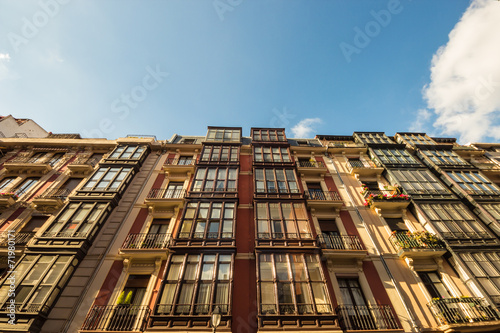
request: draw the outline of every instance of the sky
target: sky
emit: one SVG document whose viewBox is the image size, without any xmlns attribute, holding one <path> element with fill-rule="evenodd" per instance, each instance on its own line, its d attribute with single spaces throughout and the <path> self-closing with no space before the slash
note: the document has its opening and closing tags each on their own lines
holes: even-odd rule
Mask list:
<svg viewBox="0 0 500 333">
<path fill-rule="evenodd" d="M 79 133 L 84 137 L 102 137 L 113 139 L 130 135 L 154 135 L 160 140 L 170 139 L 174 133 L 185 135 L 206 135 L 207 126 L 235 126 L 243 128 L 243 135 L 249 136 L 251 127 L 284 127 L 288 137 L 313 137 L 317 134 L 330 135 L 350 135 L 355 131 L 382 131 L 389 135 L 399 132 L 425 132 L 432 136 L 457 137 L 462 142 L 500 142 L 500 1 L 492 0 L 358 0 L 147 0 L 58 0 L 18 1 L 0 0 L 0 115 L 33 119 L 44 128 L 55 133 Z"/>
</svg>

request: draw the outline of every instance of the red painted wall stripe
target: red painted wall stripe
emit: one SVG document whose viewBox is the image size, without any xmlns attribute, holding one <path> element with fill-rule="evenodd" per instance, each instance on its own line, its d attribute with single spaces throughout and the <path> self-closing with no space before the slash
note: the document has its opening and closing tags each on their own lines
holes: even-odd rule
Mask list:
<svg viewBox="0 0 500 333">
<path fill-rule="evenodd" d="M 101 306 L 107 305 L 123 269 L 123 261 L 119 260 L 113 263 L 106 277 L 96 298 L 95 297 L 94 305 Z"/>
</svg>

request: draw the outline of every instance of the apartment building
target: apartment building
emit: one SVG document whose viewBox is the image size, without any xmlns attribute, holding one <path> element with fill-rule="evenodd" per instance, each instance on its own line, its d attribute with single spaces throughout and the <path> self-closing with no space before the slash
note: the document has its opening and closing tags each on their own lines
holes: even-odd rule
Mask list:
<svg viewBox="0 0 500 333">
<path fill-rule="evenodd" d="M 113 140 L 81 138 L 77 135 L 49 135 L 43 139 L 19 138 L 0 139 L 2 153 L 0 175 L 0 225 L 2 236 L 0 251 L 0 332 L 235 332 L 239 333 L 282 331 L 307 332 L 495 332 L 500 330 L 500 241 L 500 144 L 476 144 L 462 147 L 453 138 L 432 138 L 423 133 L 396 133 L 393 137 L 380 132 L 356 132 L 351 135 L 319 135 L 314 139 L 287 138 L 284 128 L 252 128 L 247 137 L 240 127 L 208 127 L 206 136 L 177 135 L 165 141 L 150 137 L 129 137 Z"/>
</svg>

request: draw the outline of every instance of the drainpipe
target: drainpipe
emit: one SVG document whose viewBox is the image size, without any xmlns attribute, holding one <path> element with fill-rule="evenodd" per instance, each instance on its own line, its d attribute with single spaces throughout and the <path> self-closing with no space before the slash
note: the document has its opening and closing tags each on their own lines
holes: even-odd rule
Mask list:
<svg viewBox="0 0 500 333">
<path fill-rule="evenodd" d="M 399 288 L 383 256 L 375 245 L 375 250 L 381 261 L 400 299 L 411 323 L 413 333 L 414 332 L 420 333 L 421 331 L 416 322 L 413 315 L 405 301 Z M 353 208 L 355 208 L 356 213 L 368 235 L 372 244 L 376 244 L 372 235 L 360 213 L 358 208 L 349 192 L 346 189 L 346 193 Z M 331 162 L 340 181 L 343 187 L 346 187 L 335 164 L 329 156 L 328 153 L 328 147 L 326 147 L 325 157 Z"/>
</svg>

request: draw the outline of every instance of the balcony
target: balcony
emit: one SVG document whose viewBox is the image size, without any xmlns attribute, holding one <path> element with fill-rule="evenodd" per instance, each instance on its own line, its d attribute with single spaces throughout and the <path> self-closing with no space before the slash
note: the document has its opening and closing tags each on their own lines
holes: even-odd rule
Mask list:
<svg viewBox="0 0 500 333">
<path fill-rule="evenodd" d="M 376 180 L 377 176 L 382 174 L 385 168 L 381 167 L 377 167 L 371 160 L 349 160 L 347 163 L 347 168 L 350 174 L 359 180 Z"/>
<path fill-rule="evenodd" d="M 94 305 L 89 312 L 81 328 L 81 331 L 145 331 L 151 311 L 148 306 L 126 305 L 102 306 L 98 306 Z"/>
<path fill-rule="evenodd" d="M 4 163 L 4 166 L 7 172 L 13 174 L 18 174 L 25 173 L 31 175 L 42 175 L 52 170 L 52 168 L 48 161 L 40 160 L 39 158 L 25 157 L 17 157 Z"/>
<path fill-rule="evenodd" d="M 365 206 L 369 207 L 374 208 L 377 213 L 385 212 L 389 212 L 400 211 L 406 208 L 410 203 L 410 196 L 401 193 L 401 190 L 396 189 L 392 190 L 370 190 L 365 188 L 363 194 L 365 198 Z"/>
<path fill-rule="evenodd" d="M 365 331 L 370 330 L 398 330 L 402 329 L 401 325 L 394 312 L 391 306 L 386 305 L 370 306 L 339 305 L 336 310 L 339 317 L 339 324 L 343 330 Z"/>
<path fill-rule="evenodd" d="M 145 204 L 147 205 L 151 212 L 155 217 L 160 218 L 171 218 L 174 214 L 176 209 L 180 207 L 184 204 L 185 193 L 185 189 L 154 188 L 152 188 L 148 194 L 145 200 Z"/>
<path fill-rule="evenodd" d="M 24 246 L 34 237 L 35 233 L 33 232 L 26 232 L 24 233 L 20 232 L 18 233 L 6 231 L 1 233 L 0 234 L 0 248 L 5 248 L 9 246 L 9 241 L 13 241 L 14 242 L 16 247 L 20 246 Z"/>
<path fill-rule="evenodd" d="M 18 196 L 14 193 L 8 192 L 6 193 L 0 193 L 0 212 L 2 212 L 9 208 L 15 204 L 18 198 Z"/>
<path fill-rule="evenodd" d="M 337 210 L 343 206 L 343 201 L 338 192 L 334 191 L 310 190 L 306 190 L 304 193 L 305 198 L 307 199 L 307 203 L 308 207 L 317 209 L 326 208 L 333 208 Z"/>
<path fill-rule="evenodd" d="M 90 158 L 86 155 L 81 155 L 83 156 L 78 156 L 72 161 L 67 165 L 67 167 L 70 171 L 72 175 L 87 175 L 91 173 L 96 165 L 98 164 L 99 160 L 100 159 L 94 158 Z"/>
<path fill-rule="evenodd" d="M 41 212 L 48 213 L 52 213 L 58 210 L 63 206 L 65 200 L 69 195 L 71 191 L 68 189 L 53 189 L 34 198 L 33 202 L 34 208 Z"/>
<path fill-rule="evenodd" d="M 328 170 L 326 166 L 322 161 L 310 160 L 303 160 L 299 159 L 297 162 L 297 167 L 298 173 L 299 173 L 306 176 L 320 176 L 328 172 Z"/>
<path fill-rule="evenodd" d="M 355 235 L 324 235 L 318 235 L 317 239 L 318 245 L 322 248 L 322 252 L 325 257 L 331 259 L 362 259 L 367 256 L 367 252 L 362 244 L 360 238 Z"/>
<path fill-rule="evenodd" d="M 407 257 L 415 259 L 418 258 L 431 258 L 440 257 L 447 252 L 444 242 L 431 233 L 427 232 L 417 232 L 413 233 L 407 232 L 393 232 L 389 239 L 393 246 L 398 252 L 398 256 L 402 258 Z"/>
<path fill-rule="evenodd" d="M 163 170 L 172 177 L 172 175 L 176 174 L 180 174 L 193 173 L 195 169 L 195 165 L 196 159 L 189 157 L 191 158 L 167 158 L 163 166 Z M 184 178 L 186 175 L 180 175 Z"/>
<path fill-rule="evenodd" d="M 122 245 L 120 249 L 120 253 L 128 255 L 134 255 L 134 257 L 149 257 L 152 255 L 160 255 L 164 254 L 166 258 L 166 256 L 168 247 L 170 243 L 171 235 L 164 233 L 159 234 L 137 233 L 127 234 L 127 237 Z"/>
<path fill-rule="evenodd" d="M 500 329 L 500 317 L 498 311 L 490 306 L 483 298 L 469 297 L 463 297 L 459 298 L 435 298 L 427 305 L 440 325 L 439 330 L 453 332 L 457 331 L 464 332 L 477 332 L 481 331 L 496 332 Z"/>
</svg>

